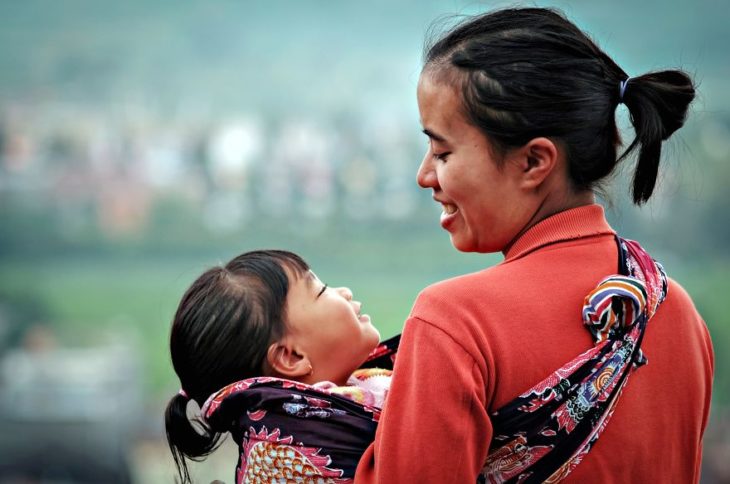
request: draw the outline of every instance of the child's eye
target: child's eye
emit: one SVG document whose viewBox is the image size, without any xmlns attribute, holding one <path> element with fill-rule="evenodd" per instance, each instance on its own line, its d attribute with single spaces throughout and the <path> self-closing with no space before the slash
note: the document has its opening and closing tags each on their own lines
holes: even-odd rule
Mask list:
<svg viewBox="0 0 730 484">
<path fill-rule="evenodd" d="M 328 287 L 327 283 L 326 285 L 325 283 L 324 285 L 317 295 L 317 298 L 319 298 L 325 291 Z"/>
</svg>

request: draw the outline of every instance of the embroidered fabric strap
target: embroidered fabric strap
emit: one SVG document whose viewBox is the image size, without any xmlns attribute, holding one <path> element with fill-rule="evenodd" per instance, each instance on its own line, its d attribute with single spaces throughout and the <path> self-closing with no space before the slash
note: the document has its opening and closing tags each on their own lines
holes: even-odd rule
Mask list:
<svg viewBox="0 0 730 484">
<path fill-rule="evenodd" d="M 374 439 L 381 409 L 356 402 L 345 396 L 326 389 L 278 378 L 260 377 L 240 381 L 229 385 L 210 397 L 201 409 L 202 420 L 215 428 L 228 427 L 239 448 L 240 456 L 236 470 L 236 483 L 261 482 L 352 482 L 359 459 Z"/>
<path fill-rule="evenodd" d="M 655 313 L 667 294 L 667 278 L 662 266 L 651 258 L 637 242 L 618 238 L 620 273 L 603 279 L 585 298 L 582 313 L 584 323 L 594 338 L 595 345 L 491 415 L 494 434 L 487 461 L 477 481 L 494 483 L 507 482 L 560 482 L 580 463 L 607 425 L 631 373 L 648 362 L 640 348 L 647 323 Z"/>
<path fill-rule="evenodd" d="M 381 413 L 381 407 L 366 399 L 360 401 L 341 387 L 332 388 L 269 377 L 259 377 L 234 382 L 210 396 L 201 409 L 201 420 L 216 428 L 228 428 L 239 446 L 240 457 L 236 470 L 236 483 L 253 482 L 326 482 L 351 483 L 360 458 L 375 437 L 375 432 Z M 367 380 L 390 374 L 400 341 L 400 335 L 381 343 L 369 356 L 362 369 L 356 371 L 352 378 Z"/>
</svg>

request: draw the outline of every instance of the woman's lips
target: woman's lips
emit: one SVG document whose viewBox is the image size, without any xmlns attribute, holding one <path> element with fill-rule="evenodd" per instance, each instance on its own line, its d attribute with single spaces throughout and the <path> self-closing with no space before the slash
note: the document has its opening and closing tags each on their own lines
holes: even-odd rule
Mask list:
<svg viewBox="0 0 730 484">
<path fill-rule="evenodd" d="M 370 321 L 370 316 L 366 314 L 360 314 L 362 315 L 358 315 L 358 318 L 361 323 L 369 323 Z"/>
<path fill-rule="evenodd" d="M 442 202 L 443 210 L 441 214 L 440 221 L 442 227 L 448 230 L 448 226 L 452 223 L 456 216 L 458 209 L 456 205 Z"/>
</svg>

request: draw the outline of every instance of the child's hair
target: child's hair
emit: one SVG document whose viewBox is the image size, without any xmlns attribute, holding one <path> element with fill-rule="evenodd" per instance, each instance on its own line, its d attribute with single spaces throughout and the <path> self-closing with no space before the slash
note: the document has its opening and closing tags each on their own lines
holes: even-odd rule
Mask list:
<svg viewBox="0 0 730 484">
<path fill-rule="evenodd" d="M 307 263 L 298 256 L 290 252 L 274 250 L 264 250 L 245 253 L 235 258 L 223 267 L 213 267 L 197 278 L 183 296 L 173 319 L 170 340 L 171 361 L 181 383 L 181 391 L 169 401 L 165 415 L 166 436 L 182 483 L 191 482 L 185 459 L 201 460 L 216 448 L 221 436 L 228 429 L 212 427 L 199 421 L 195 426 L 187 416 L 187 403 L 194 399 L 201 407 L 211 394 L 231 383 L 264 374 L 265 357 L 269 344 L 282 337 L 285 330 L 285 311 L 289 282 L 288 272 L 300 276 L 309 270 Z"/>
<path fill-rule="evenodd" d="M 488 137 L 499 153 L 524 144 L 536 137 L 545 136 L 560 139 L 566 148 L 570 178 L 577 189 L 591 189 L 612 172 L 619 161 L 636 149 L 638 156 L 633 183 L 633 201 L 638 204 L 646 202 L 653 193 L 659 166 L 662 143 L 684 124 L 689 105 L 696 95 L 690 75 L 678 70 L 657 71 L 630 77 L 580 29 L 556 10 L 541 8 L 508 8 L 469 18 L 426 46 L 424 70 L 460 89 L 465 113 L 470 121 Z M 615 120 L 615 110 L 619 103 L 626 104 L 637 136 L 623 154 L 617 157 L 617 146 L 620 140 Z"/>
</svg>

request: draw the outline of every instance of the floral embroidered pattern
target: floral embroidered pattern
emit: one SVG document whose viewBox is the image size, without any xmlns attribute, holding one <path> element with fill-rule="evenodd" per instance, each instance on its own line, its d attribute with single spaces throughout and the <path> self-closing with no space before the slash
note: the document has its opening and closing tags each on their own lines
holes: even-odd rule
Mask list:
<svg viewBox="0 0 730 484">
<path fill-rule="evenodd" d="M 300 445 L 292 445 L 293 437 L 280 438 L 280 429 L 275 429 L 272 433 L 267 432 L 266 427 L 262 427 L 261 431 L 257 432 L 251 427 L 243 445 L 242 460 L 238 473 L 238 482 L 261 484 L 269 484 L 273 482 L 298 482 L 329 483 L 347 482 L 341 478 L 343 470 L 331 469 L 327 467 L 331 462 L 331 457 L 320 454 L 321 449 L 314 449 Z"/>
<path fill-rule="evenodd" d="M 203 420 L 218 427 L 228 426 L 239 446 L 240 457 L 236 472 L 236 483 L 280 483 L 291 482 L 314 483 L 339 483 L 352 482 L 360 457 L 373 440 L 382 409 L 367 399 L 354 400 L 341 386 L 330 389 L 277 378 L 260 377 L 239 381 L 225 387 L 209 397 L 201 410 Z M 369 363 L 391 369 L 400 336 L 382 343 L 371 355 Z M 356 372 L 355 378 L 370 382 L 390 375 L 390 370 L 368 368 Z"/>
</svg>

